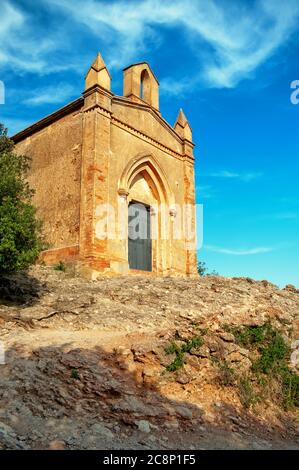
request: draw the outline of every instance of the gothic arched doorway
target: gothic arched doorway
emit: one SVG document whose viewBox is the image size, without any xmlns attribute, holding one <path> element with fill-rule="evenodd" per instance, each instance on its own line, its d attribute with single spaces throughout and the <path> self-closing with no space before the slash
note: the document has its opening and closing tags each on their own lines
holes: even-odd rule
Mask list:
<svg viewBox="0 0 299 470">
<path fill-rule="evenodd" d="M 171 224 L 169 210 L 169 206 L 173 201 L 173 196 L 163 172 L 154 158 L 150 155 L 135 158 L 131 160 L 125 169 L 120 180 L 119 189 L 119 195 L 126 195 L 128 212 L 127 215 L 128 225 L 127 242 L 127 258 L 130 269 L 148 271 L 152 271 L 156 273 L 167 273 L 171 268 Z"/>
</svg>

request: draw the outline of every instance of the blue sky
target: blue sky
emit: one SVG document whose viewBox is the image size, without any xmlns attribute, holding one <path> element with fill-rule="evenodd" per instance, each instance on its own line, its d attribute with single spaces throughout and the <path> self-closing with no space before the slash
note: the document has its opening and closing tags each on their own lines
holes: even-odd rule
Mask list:
<svg viewBox="0 0 299 470">
<path fill-rule="evenodd" d="M 160 107 L 163 115 L 172 125 L 181 106 L 190 122 L 196 146 L 196 202 L 204 204 L 204 246 L 199 252 L 199 258 L 207 263 L 208 267 L 228 276 L 248 276 L 258 279 L 268 279 L 281 286 L 291 282 L 299 287 L 299 190 L 298 185 L 299 163 L 299 105 L 291 104 L 291 83 L 299 78 L 299 0 L 283 2 L 276 0 L 162 0 L 117 1 L 83 0 L 1 0 L 0 41 L 0 80 L 5 83 L 6 103 L 0 106 L 0 122 L 4 122 L 12 134 L 80 96 L 84 85 L 83 78 L 97 52 L 101 52 L 113 77 L 112 91 L 122 95 L 122 68 L 132 63 L 145 60 L 150 63 L 160 81 Z"/>
</svg>

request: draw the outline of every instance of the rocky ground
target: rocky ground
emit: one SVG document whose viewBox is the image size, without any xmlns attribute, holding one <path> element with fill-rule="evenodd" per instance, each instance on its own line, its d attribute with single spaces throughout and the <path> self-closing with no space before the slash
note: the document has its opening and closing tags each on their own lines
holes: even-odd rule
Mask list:
<svg viewBox="0 0 299 470">
<path fill-rule="evenodd" d="M 298 413 L 294 410 L 286 411 L 270 396 L 264 401 L 246 409 L 235 386 L 221 378 L 219 363 L 224 360 L 232 369 L 246 373 L 252 365 L 250 351 L 238 345 L 233 334 L 228 332 L 227 325 L 261 325 L 268 321 L 282 332 L 288 345 L 299 339 L 299 292 L 292 285 L 282 290 L 266 281 L 257 282 L 246 278 L 233 279 L 211 276 L 194 279 L 157 278 L 148 276 L 105 278 L 90 282 L 49 267 L 36 267 L 27 275 L 19 275 L 3 281 L 0 287 L 0 339 L 5 350 L 5 364 L 0 365 L 0 449 L 277 449 L 299 448 Z M 181 346 L 199 336 L 204 338 L 203 344 L 192 347 L 183 356 L 183 366 L 174 371 L 167 371 L 166 367 L 176 358 L 175 354 L 165 354 L 165 348 L 174 343 Z"/>
</svg>

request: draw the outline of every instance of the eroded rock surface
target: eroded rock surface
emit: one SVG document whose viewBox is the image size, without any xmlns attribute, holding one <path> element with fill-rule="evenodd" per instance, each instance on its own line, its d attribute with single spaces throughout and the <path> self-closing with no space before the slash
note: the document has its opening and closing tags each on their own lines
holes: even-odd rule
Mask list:
<svg viewBox="0 0 299 470">
<path fill-rule="evenodd" d="M 35 267 L 27 277 L 17 276 L 6 282 L 0 293 L 4 299 L 0 305 L 0 338 L 6 350 L 5 364 L 0 366 L 0 449 L 41 449 L 194 448 L 298 448 L 298 414 L 294 411 L 285 411 L 270 399 L 248 410 L 242 405 L 234 387 L 222 386 L 218 379 L 217 361 L 225 360 L 229 367 L 246 372 L 250 369 L 253 360 L 248 349 L 237 344 L 234 335 L 225 327 L 244 325 L 258 326 L 268 321 L 281 331 L 289 345 L 299 338 L 299 293 L 292 285 L 281 290 L 266 281 L 257 282 L 246 278 L 233 279 L 218 277 L 190 279 L 155 278 L 150 276 L 109 278 L 89 282 L 45 267 Z M 184 355 L 183 366 L 172 372 L 165 369 L 176 356 L 165 353 L 165 348 L 175 340 L 179 346 L 204 331 L 204 343 L 198 347 L 193 347 Z"/>
</svg>

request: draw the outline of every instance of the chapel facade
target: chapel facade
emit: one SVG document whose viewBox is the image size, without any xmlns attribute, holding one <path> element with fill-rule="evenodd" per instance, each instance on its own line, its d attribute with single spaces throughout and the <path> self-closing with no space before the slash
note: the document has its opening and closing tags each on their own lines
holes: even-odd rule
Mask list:
<svg viewBox="0 0 299 470">
<path fill-rule="evenodd" d="M 44 236 L 50 247 L 40 255 L 46 264 L 55 264 L 60 261 L 76 263 L 81 273 L 94 279 L 100 274 L 111 274 L 146 273 L 157 275 L 189 276 L 196 275 L 196 237 L 193 142 L 191 128 L 182 109 L 173 128 L 162 116 L 159 109 L 159 83 L 150 66 L 145 62 L 132 65 L 123 70 L 123 96 L 118 96 L 111 92 L 111 77 L 102 57 L 99 53 L 85 77 L 85 90 L 81 97 L 15 135 L 13 139 L 18 153 L 30 155 L 33 159 L 28 181 L 35 190 L 34 203 L 38 209 L 38 216 L 43 222 Z"/>
</svg>

